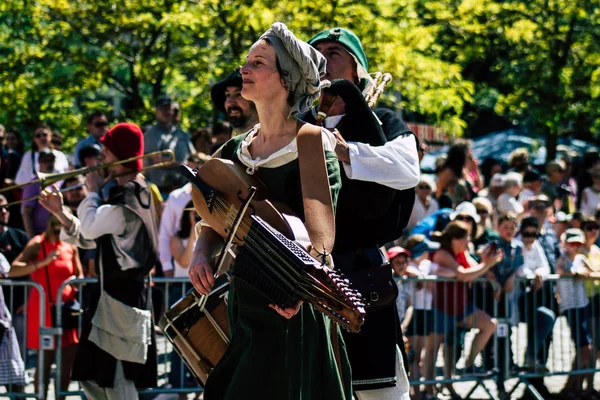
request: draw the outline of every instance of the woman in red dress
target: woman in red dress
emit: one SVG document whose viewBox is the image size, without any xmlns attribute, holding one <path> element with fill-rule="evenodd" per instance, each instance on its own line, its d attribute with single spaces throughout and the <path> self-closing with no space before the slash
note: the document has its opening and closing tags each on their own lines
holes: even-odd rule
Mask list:
<svg viewBox="0 0 600 400">
<path fill-rule="evenodd" d="M 48 221 L 45 233 L 32 238 L 20 255 L 13 261 L 9 277 L 16 277 L 30 275 L 31 280 L 41 285 L 46 293 L 46 316 L 45 327 L 52 327 L 51 308 L 50 300 L 59 306 L 63 302 L 71 300 L 77 295 L 70 285 L 65 286 L 61 298 L 57 299 L 58 291 L 63 282 L 74 277 L 83 277 L 82 270 L 77 248 L 60 240 L 60 233 L 61 225 L 55 217 L 51 216 Z M 39 350 L 40 311 L 39 306 L 40 300 L 38 290 L 32 289 L 27 304 L 27 348 Z M 69 378 L 78 340 L 77 329 L 64 329 L 62 337 L 62 357 L 61 374 L 63 378 L 61 384 L 61 390 L 66 390 L 70 382 Z M 51 365 L 54 359 L 54 349 L 44 353 L 44 366 L 45 390 L 47 393 Z M 35 383 L 37 388 L 38 372 L 36 368 Z"/>
</svg>

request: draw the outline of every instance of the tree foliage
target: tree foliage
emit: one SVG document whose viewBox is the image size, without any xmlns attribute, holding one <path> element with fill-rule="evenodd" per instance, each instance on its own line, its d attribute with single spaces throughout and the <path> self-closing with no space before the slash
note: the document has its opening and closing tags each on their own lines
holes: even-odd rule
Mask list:
<svg viewBox="0 0 600 400">
<path fill-rule="evenodd" d="M 600 134 L 600 99 L 599 95 L 600 59 L 600 0 L 465 0 L 449 2 L 422 2 L 420 12 L 424 19 L 435 25 L 443 27 L 437 39 L 448 51 L 443 58 L 460 64 L 465 78 L 474 82 L 476 111 L 492 108 L 496 113 L 547 138 L 550 158 L 554 158 L 557 137 L 562 134 Z"/>
<path fill-rule="evenodd" d="M 73 140 L 84 134 L 84 114 L 97 107 L 114 111 L 117 120 L 132 120 L 142 125 L 153 122 L 153 102 L 164 93 L 180 101 L 184 114 L 183 126 L 189 128 L 208 123 L 213 116 L 213 108 L 210 102 L 210 86 L 243 62 L 250 45 L 276 20 L 285 22 L 299 38 L 306 40 L 321 30 L 335 26 L 345 26 L 355 31 L 363 41 L 372 69 L 391 72 L 395 79 L 383 100 L 386 104 L 413 112 L 428 121 L 442 124 L 453 133 L 461 133 L 465 125 L 461 115 L 464 103 L 471 100 L 472 85 L 461 77 L 460 66 L 441 59 L 430 49 L 434 41 L 435 27 L 424 27 L 414 10 L 415 0 L 358 2 L 343 0 L 320 4 L 303 0 L 293 1 L 147 0 L 73 1 L 61 0 L 5 0 L 0 5 L 0 80 L 5 83 L 0 87 L 0 120 L 6 125 L 22 127 L 29 133 L 37 120 L 47 120 Z"/>
<path fill-rule="evenodd" d="M 461 134 L 475 118 L 488 112 L 553 137 L 565 131 L 600 132 L 599 99 L 600 95 L 599 0 L 363 0 L 335 0 L 325 3 L 303 0 L 79 0 L 0 0 L 0 124 L 23 128 L 28 135 L 37 120 L 47 120 L 73 142 L 85 132 L 84 115 L 97 107 L 113 112 L 115 120 L 132 120 L 142 125 L 153 122 L 153 104 L 158 97 L 167 94 L 182 103 L 184 128 L 190 129 L 207 124 L 217 116 L 210 101 L 210 86 L 243 62 L 250 45 L 275 21 L 283 21 L 301 39 L 306 40 L 323 29 L 338 26 L 348 27 L 361 37 L 372 71 L 389 71 L 395 79 L 381 101 L 394 108 L 402 107 L 409 118 L 442 125 L 449 133 Z"/>
</svg>

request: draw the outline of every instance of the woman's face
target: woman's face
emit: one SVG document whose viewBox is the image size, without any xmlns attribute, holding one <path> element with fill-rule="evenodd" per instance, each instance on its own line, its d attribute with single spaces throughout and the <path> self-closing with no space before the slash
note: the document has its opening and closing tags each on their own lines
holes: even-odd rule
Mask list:
<svg viewBox="0 0 600 400">
<path fill-rule="evenodd" d="M 490 176 L 492 176 L 497 173 L 502 173 L 502 165 L 500 164 L 495 164 L 491 167 L 490 172 Z"/>
<path fill-rule="evenodd" d="M 418 197 L 422 200 L 425 200 L 432 193 L 432 189 L 430 185 L 427 183 L 423 181 L 422 181 L 417 185 L 417 189 L 416 193 Z"/>
<path fill-rule="evenodd" d="M 465 222 L 469 229 L 469 235 L 473 235 L 474 234 L 473 229 L 475 225 L 475 221 L 470 215 L 465 213 L 461 213 L 455 217 L 455 220 Z"/>
<path fill-rule="evenodd" d="M 521 231 L 521 238 L 524 244 L 527 246 L 531 245 L 536 239 L 537 237 L 537 231 L 536 227 L 528 226 Z"/>
<path fill-rule="evenodd" d="M 13 133 L 7 133 L 5 139 L 6 147 L 11 150 L 15 150 L 17 147 L 19 143 L 19 138 Z"/>
<path fill-rule="evenodd" d="M 477 206 L 476 209 L 476 211 L 480 218 L 480 220 L 479 224 L 483 226 L 485 226 L 487 221 L 489 217 L 489 213 L 488 209 L 484 206 Z"/>
<path fill-rule="evenodd" d="M 565 249 L 566 249 L 568 255 L 572 257 L 580 253 L 582 248 L 585 244 L 577 242 L 573 242 L 571 243 L 566 243 Z"/>
<path fill-rule="evenodd" d="M 38 150 L 48 148 L 51 138 L 51 132 L 48 130 L 43 128 L 39 128 L 35 130 L 34 135 L 34 140 L 37 146 Z"/>
<path fill-rule="evenodd" d="M 260 40 L 254 44 L 248 53 L 246 63 L 242 66 L 241 70 L 243 86 L 241 94 L 247 100 L 255 102 L 277 102 L 281 101 L 286 102 L 288 94 L 277 69 L 276 54 L 273 46 L 264 40 Z"/>
<path fill-rule="evenodd" d="M 391 260 L 391 264 L 394 271 L 396 275 L 400 276 L 404 275 L 404 274 L 408 265 L 408 257 L 404 254 L 399 254 L 399 255 L 395 257 Z"/>
<path fill-rule="evenodd" d="M 598 239 L 600 231 L 599 232 L 600 226 L 598 223 L 592 222 L 586 222 L 584 226 L 583 227 L 584 235 L 585 233 L 586 242 L 590 242 L 593 243 Z"/>
<path fill-rule="evenodd" d="M 452 249 L 454 253 L 459 253 L 464 252 L 468 250 L 468 246 L 470 239 L 468 235 L 463 238 L 456 238 L 452 240 Z"/>
</svg>

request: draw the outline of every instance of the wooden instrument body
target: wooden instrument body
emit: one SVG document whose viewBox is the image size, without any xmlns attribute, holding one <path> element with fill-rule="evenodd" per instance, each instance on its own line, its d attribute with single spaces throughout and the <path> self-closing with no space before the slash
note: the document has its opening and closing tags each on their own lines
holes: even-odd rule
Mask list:
<svg viewBox="0 0 600 400">
<path fill-rule="evenodd" d="M 221 279 L 211 292 L 203 309 L 198 306 L 201 297 L 193 288 L 166 312 L 159 322 L 159 326 L 194 376 L 198 383 L 202 385 L 206 382 L 208 375 L 217 364 L 227 349 L 229 334 L 230 336 L 225 298 L 229 289 L 229 283 Z"/>
<path fill-rule="evenodd" d="M 331 270 L 309 255 L 305 245 L 310 243 L 306 229 L 302 221 L 293 215 L 285 205 L 275 204 L 267 200 L 268 192 L 262 183 L 246 173 L 245 168 L 229 160 L 211 159 L 202 165 L 199 170 L 193 171 L 182 165 L 182 173 L 193 184 L 192 197 L 195 209 L 205 222 L 223 238 L 228 238 L 239 212 L 252 187 L 257 190 L 236 231 L 233 242 L 241 248 L 252 249 L 253 254 L 258 254 L 259 261 L 251 268 L 237 264 L 235 275 L 253 286 L 251 270 L 281 284 L 278 289 L 254 287 L 282 308 L 292 307 L 300 300 L 309 302 L 319 310 L 346 329 L 357 333 L 364 320 L 365 311 L 360 294 L 349 286 L 349 281 L 336 271 Z"/>
<path fill-rule="evenodd" d="M 214 208 L 209 204 L 199 189 L 192 190 L 192 197 L 195 209 L 205 222 L 225 239 L 228 235 L 237 212 L 241 207 L 243 200 L 248 196 L 250 187 L 256 187 L 258 190 L 244 218 L 248 221 L 250 214 L 256 214 L 289 239 L 294 240 L 295 236 L 287 218 L 283 214 L 293 216 L 292 212 L 283 204 L 275 204 L 268 200 L 268 192 L 263 183 L 246 173 L 243 167 L 229 160 L 221 159 L 210 159 L 197 171 L 197 177 L 205 184 L 214 190 L 228 205 L 228 211 L 226 215 L 213 212 Z M 248 232 L 247 227 L 241 226 L 235 237 L 234 243 L 238 245 L 244 245 L 244 237 Z"/>
</svg>

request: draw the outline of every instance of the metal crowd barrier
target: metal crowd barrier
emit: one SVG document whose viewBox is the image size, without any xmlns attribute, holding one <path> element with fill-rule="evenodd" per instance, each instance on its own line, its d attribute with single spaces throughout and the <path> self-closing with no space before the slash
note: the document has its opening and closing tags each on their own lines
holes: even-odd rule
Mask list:
<svg viewBox="0 0 600 400">
<path fill-rule="evenodd" d="M 158 378 L 159 386 L 138 391 L 142 398 L 150 398 L 162 394 L 171 394 L 202 392 L 202 388 L 193 381 L 185 378 L 187 368 L 173 350 L 168 340 L 157 335 Z M 173 303 L 184 295 L 192 286 L 188 278 L 153 278 L 154 284 L 151 290 L 152 302 L 155 309 L 155 326 L 163 314 Z M 85 298 L 89 292 L 90 285 L 98 282 L 97 278 L 85 278 L 66 281 L 59 287 L 57 298 L 61 298 L 61 294 L 67 285 L 78 286 L 78 294 L 80 303 L 85 305 Z M 84 396 L 82 387 L 77 383 L 78 390 L 57 391 L 57 396 L 71 396 L 75 395 Z M 56 368 L 55 377 L 55 387 L 60 388 L 62 380 L 66 378 L 61 375 L 60 368 Z M 169 376 L 174 368 L 180 371 L 178 382 L 171 382 Z M 62 358 L 62 350 L 59 345 L 56 350 L 56 364 L 60 365 Z M 62 336 L 62 329 L 58 328 L 55 332 L 57 336 L 56 340 L 59 344 Z M 56 307 L 56 321 L 61 321 L 61 307 Z M 175 363 L 171 362 L 173 356 Z"/>
<path fill-rule="evenodd" d="M 458 316 L 434 317 L 433 300 L 428 298 L 426 290 L 449 291 L 455 280 L 431 276 L 416 278 L 398 278 L 401 288 L 398 304 L 402 305 L 408 298 L 413 307 L 413 318 L 405 327 L 404 333 L 411 345 L 411 385 L 418 388 L 443 389 L 449 385 L 461 384 L 464 398 L 469 398 L 478 388 L 490 398 L 496 399 L 501 391 L 511 399 L 520 386 L 539 399 L 543 399 L 531 383 L 531 379 L 564 375 L 583 375 L 587 377 L 598 371 L 595 361 L 600 342 L 598 326 L 600 322 L 600 285 L 590 301 L 589 312 L 593 319 L 590 327 L 594 342 L 591 351 L 593 362 L 571 366 L 577 352 L 566 318 L 559 313 L 554 289 L 558 280 L 571 278 L 551 275 L 539 290 L 533 287 L 531 278 L 517 278 L 512 293 L 496 299 L 493 295 L 494 283 L 485 279 L 479 279 L 449 294 L 447 299 L 456 303 L 461 294 L 470 303 L 496 320 L 494 333 L 481 353 L 476 356 L 473 370 L 464 370 L 465 361 L 474 344 L 475 331 L 462 323 L 465 318 Z M 139 391 L 144 399 L 163 393 L 183 394 L 203 391 L 194 381 L 185 377 L 187 369 L 164 337 L 158 341 L 159 387 Z M 187 278 L 155 278 L 153 290 L 153 302 L 157 308 L 155 315 L 157 320 L 171 304 L 185 294 L 192 287 Z M 49 348 L 54 343 L 56 347 L 56 365 L 60 366 L 62 359 L 62 328 L 40 328 L 40 348 Z M 91 286 L 97 279 L 86 278 L 64 282 L 59 289 L 58 299 L 67 284 L 79 287 L 79 301 L 83 304 Z M 45 296 L 40 285 L 33 282 L 0 280 L 0 286 L 36 288 L 41 294 L 41 326 L 45 320 L 44 308 Z M 84 395 L 81 387 L 63 392 L 59 389 L 64 378 L 57 367 L 54 374 L 57 396 Z M 33 396 L 43 400 L 43 375 Z M 579 338 L 584 321 L 576 321 L 574 337 Z M 17 399 L 23 393 L 9 392 L 0 394 Z M 38 366 L 43 365 L 44 351 L 38 351 Z M 61 307 L 56 307 L 56 321 L 61 321 Z M 478 321 L 474 314 L 470 322 L 475 326 Z M 25 349 L 21 348 L 22 357 L 26 355 Z M 13 308 L 9 301 L 8 308 Z"/>
<path fill-rule="evenodd" d="M 412 306 L 412 319 L 409 324 L 403 323 L 403 332 L 409 344 L 410 385 L 431 394 L 433 386 L 439 392 L 450 384 L 473 382 L 472 387 L 462 387 L 463 398 L 470 398 L 478 387 L 482 388 L 489 398 L 513 398 L 521 385 L 535 398 L 543 400 L 542 396 L 531 383 L 531 379 L 567 375 L 584 375 L 593 383 L 593 373 L 600 371 L 596 364 L 596 354 L 600 347 L 600 280 L 593 298 L 589 300 L 590 321 L 575 320 L 576 331 L 572 333 L 564 313 L 560 313 L 554 289 L 558 280 L 569 280 L 573 278 L 550 275 L 539 289 L 533 286 L 534 277 L 516 278 L 513 290 L 495 299 L 493 281 L 481 278 L 464 287 L 462 295 L 477 308 L 496 320 L 495 333 L 481 353 L 476 356 L 474 370 L 466 371 L 461 367 L 454 374 L 453 369 L 464 366 L 467 355 L 473 346 L 475 333 L 473 329 L 464 329 L 461 316 L 450 316 L 443 330 L 439 319 L 431 316 L 437 312 L 431 298 L 427 303 L 423 290 L 429 289 L 438 290 L 450 289 L 455 280 L 431 276 L 416 278 L 395 278 L 400 284 L 400 296 L 408 297 L 410 304 L 401 298 L 397 302 L 401 309 L 403 304 Z M 577 352 L 573 337 L 580 338 L 583 333 L 583 324 L 589 322 L 593 341 L 590 362 L 572 364 Z M 424 334 L 446 330 L 441 340 L 444 345 L 439 350 L 433 334 Z M 489 388 L 487 383 L 495 383 L 496 388 Z M 454 291 L 454 302 L 460 296 Z M 451 371 L 440 372 L 440 367 Z M 429 312 L 430 316 L 424 316 L 424 312 Z M 450 358 L 446 353 L 449 349 Z"/>
<path fill-rule="evenodd" d="M 20 352 L 19 356 L 25 364 L 27 360 L 27 351 L 26 347 L 27 339 L 27 319 L 28 291 L 35 289 L 39 292 L 39 296 L 40 302 L 39 307 L 40 311 L 39 320 L 40 325 L 39 336 L 39 349 L 50 349 L 53 345 L 53 333 L 51 328 L 45 328 L 46 318 L 46 294 L 41 285 L 35 282 L 19 280 L 0 280 L 0 290 L 4 290 L 4 288 L 10 288 L 6 305 L 14 321 L 10 328 L 14 328 L 15 316 L 14 297 L 15 287 L 19 288 L 22 287 L 25 291 L 25 298 L 23 317 L 21 328 L 22 328 L 17 336 L 19 344 Z M 44 388 L 44 368 L 39 368 L 38 381 L 37 388 L 34 388 L 35 393 L 28 393 L 24 390 L 28 398 L 33 397 L 37 399 L 43 400 L 47 397 Z M 14 390 L 17 385 L 11 384 L 6 386 L 7 392 L 0 392 L 0 397 L 13 399 L 20 398 L 24 398 L 24 392 L 19 392 Z M 44 351 L 37 351 L 37 366 L 44 366 Z M 14 354 L 9 349 L 9 357 L 13 358 Z M 27 386 L 27 377 L 25 377 L 25 386 Z M 22 317 L 18 316 L 17 321 Z"/>
</svg>

